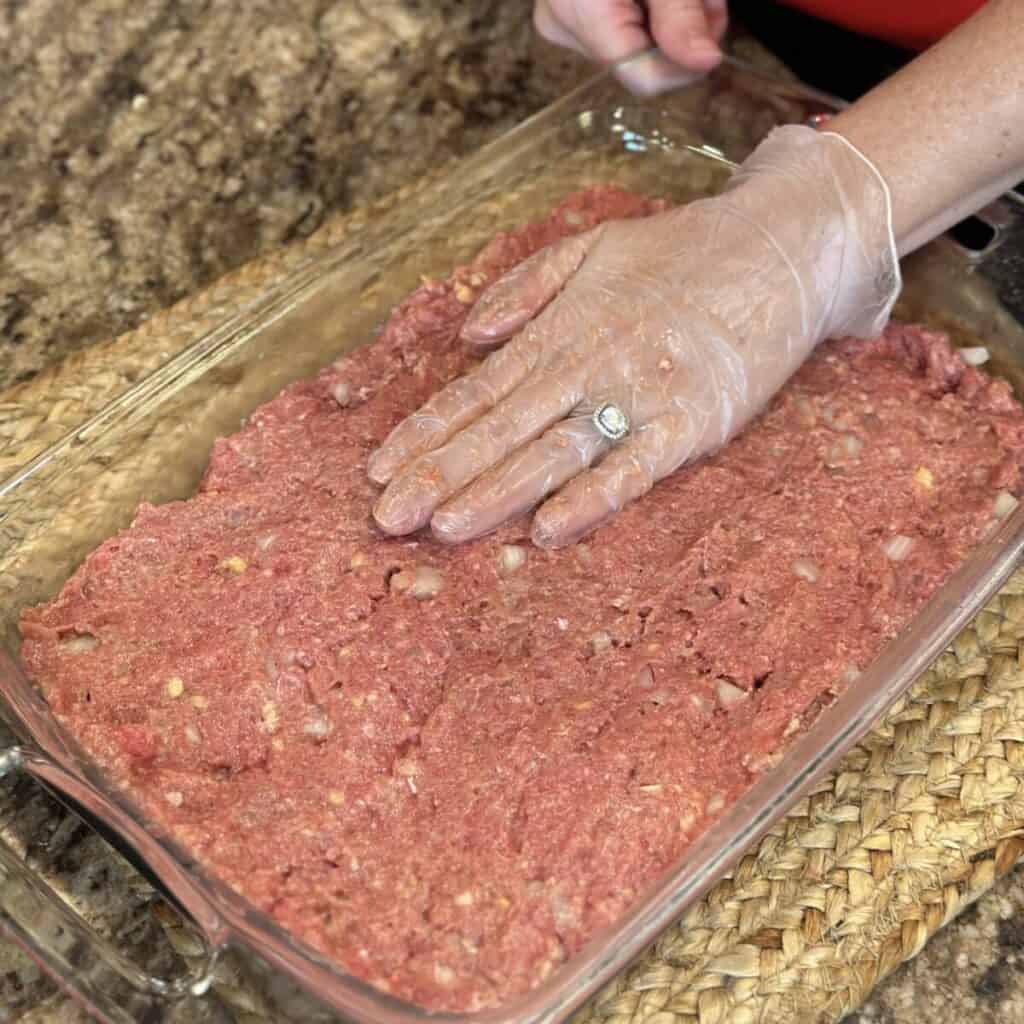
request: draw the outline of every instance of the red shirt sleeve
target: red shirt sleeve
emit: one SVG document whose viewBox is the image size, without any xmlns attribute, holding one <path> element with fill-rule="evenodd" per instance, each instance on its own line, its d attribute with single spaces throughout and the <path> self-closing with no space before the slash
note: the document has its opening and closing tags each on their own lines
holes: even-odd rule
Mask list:
<svg viewBox="0 0 1024 1024">
<path fill-rule="evenodd" d="M 851 31 L 883 40 L 911 50 L 924 50 L 983 6 L 985 0 L 783 0 L 786 4 Z"/>
</svg>

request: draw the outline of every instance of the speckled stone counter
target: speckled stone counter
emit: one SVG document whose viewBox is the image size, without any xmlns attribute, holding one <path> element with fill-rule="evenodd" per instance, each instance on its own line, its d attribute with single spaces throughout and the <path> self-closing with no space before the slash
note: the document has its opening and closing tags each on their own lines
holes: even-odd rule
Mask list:
<svg viewBox="0 0 1024 1024">
<path fill-rule="evenodd" d="M 511 126 L 579 80 L 585 71 L 580 62 L 535 41 L 525 0 L 192 0 L 26 0 L 0 9 L 0 387 L 24 379 L 73 349 L 134 327 L 149 315 L 253 257 L 314 230 L 325 218 L 385 192 Z M 1019 871 L 937 937 L 918 958 L 887 981 L 858 1016 L 862 1024 L 929 1021 L 1024 1022 L 1024 875 Z M 59 881 L 74 902 L 89 906 L 92 921 L 157 970 L 169 969 L 169 953 L 152 914 L 153 893 L 128 867 L 30 784 L 0 785 L 0 815 L 6 836 L 26 846 L 29 859 Z M 0 943 L 0 1020 L 44 1023 L 82 1019 L 25 958 Z M 241 1021 L 246 1016 L 209 1000 L 175 1019 Z"/>
<path fill-rule="evenodd" d="M 365 0 L 179 0 L 30 0 L 0 8 L 0 253 L 0 387 L 24 378 L 77 345 L 130 329 L 144 317 L 266 250 L 313 232 L 327 215 L 384 193 L 512 125 L 581 78 L 583 63 L 534 41 L 524 0 Z"/>
</svg>

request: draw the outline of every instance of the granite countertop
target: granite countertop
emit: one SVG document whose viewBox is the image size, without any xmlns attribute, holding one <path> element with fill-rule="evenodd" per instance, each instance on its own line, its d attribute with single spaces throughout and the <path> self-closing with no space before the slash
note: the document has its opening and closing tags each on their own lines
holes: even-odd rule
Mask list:
<svg viewBox="0 0 1024 1024">
<path fill-rule="evenodd" d="M 131 329 L 149 315 L 264 251 L 310 234 L 330 215 L 388 192 L 517 122 L 582 77 L 583 63 L 534 41 L 525 2 L 443 0 L 217 0 L 86 0 L 72 5 L 56 0 L 31 0 L 0 8 L 0 161 L 0 250 L 4 253 L 0 277 L 0 388 L 25 378 L 74 347 Z"/>
<path fill-rule="evenodd" d="M 0 7 L 0 344 L 0 388 L 30 377 L 71 350 L 133 328 L 151 314 L 265 251 L 314 231 L 326 217 L 376 197 L 498 134 L 581 79 L 582 63 L 537 41 L 530 28 L 528 0 L 85 0 L 26 0 Z M 921 955 L 884 984 L 856 1019 L 887 1024 L 935 1020 L 1024 1021 L 1024 874 L 1017 871 L 932 941 Z M 94 923 L 137 950 L 157 944 L 150 889 L 127 866 L 28 784 L 0 786 L 0 816 L 7 835 L 24 841 L 30 859 L 61 879 L 75 902 L 88 902 Z M 0 1020 L 50 1024 L 82 1017 L 20 953 L 0 944 Z M 189 1020 L 243 1020 L 215 1003 Z M 155 968 L 167 952 L 149 953 Z"/>
</svg>

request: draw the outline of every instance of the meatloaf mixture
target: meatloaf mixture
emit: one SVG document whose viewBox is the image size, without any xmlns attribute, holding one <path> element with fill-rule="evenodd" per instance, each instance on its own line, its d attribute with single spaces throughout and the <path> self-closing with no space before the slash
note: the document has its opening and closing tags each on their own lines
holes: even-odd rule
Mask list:
<svg viewBox="0 0 1024 1024">
<path fill-rule="evenodd" d="M 427 281 L 392 314 L 376 341 L 257 409 L 240 432 L 217 443 L 199 493 L 188 501 L 140 508 L 133 526 L 95 551 L 51 603 L 23 614 L 24 659 L 60 719 L 154 822 L 182 842 L 202 864 L 303 940 L 378 987 L 431 1009 L 468 1010 L 498 1004 L 535 986 L 667 868 L 901 628 L 1022 490 L 1024 414 L 1005 385 L 966 365 L 942 335 L 899 324 L 871 342 L 840 340 L 823 345 L 759 419 L 725 450 L 677 473 L 582 543 L 557 552 L 534 548 L 523 519 L 474 544 L 446 548 L 427 535 L 387 540 L 373 527 L 366 458 L 400 420 L 471 363 L 456 333 L 483 286 L 538 247 L 609 217 L 644 215 L 658 206 L 609 186 L 570 196 L 544 221 L 498 238 L 447 281 Z"/>
</svg>

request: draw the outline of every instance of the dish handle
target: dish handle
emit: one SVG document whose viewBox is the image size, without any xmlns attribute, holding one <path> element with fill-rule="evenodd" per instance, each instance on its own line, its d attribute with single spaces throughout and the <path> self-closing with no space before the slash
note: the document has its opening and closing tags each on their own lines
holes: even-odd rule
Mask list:
<svg viewBox="0 0 1024 1024">
<path fill-rule="evenodd" d="M 141 1020 L 163 1020 L 170 1003 L 189 996 L 200 997 L 209 989 L 218 956 L 226 944 L 227 927 L 190 883 L 183 890 L 161 872 L 161 864 L 148 863 L 148 874 L 158 876 L 161 890 L 169 887 L 174 894 L 173 902 L 197 925 L 205 940 L 205 952 L 197 968 L 174 979 L 158 978 L 132 962 L 100 934 L 34 872 L 4 841 L 0 839 L 0 931 L 18 946 L 66 993 L 103 1024 L 132 1024 Z M 0 752 L 0 777 L 20 773 L 35 779 L 54 794 L 90 828 L 102 820 L 101 837 L 117 836 L 115 847 L 144 848 L 155 846 L 151 837 L 135 835 L 142 830 L 121 811 L 104 801 L 102 809 L 94 805 L 99 799 L 91 787 L 38 753 L 14 745 Z M 173 865 L 173 872 L 181 873 L 180 867 Z"/>
</svg>

